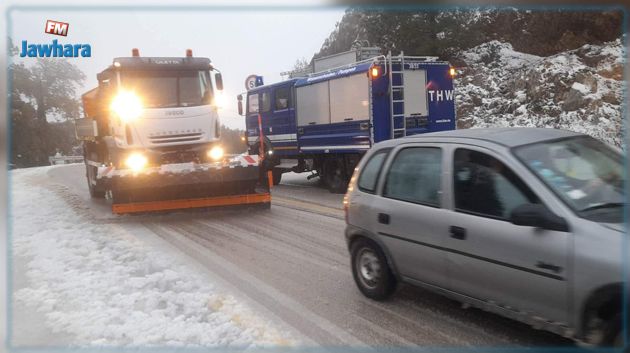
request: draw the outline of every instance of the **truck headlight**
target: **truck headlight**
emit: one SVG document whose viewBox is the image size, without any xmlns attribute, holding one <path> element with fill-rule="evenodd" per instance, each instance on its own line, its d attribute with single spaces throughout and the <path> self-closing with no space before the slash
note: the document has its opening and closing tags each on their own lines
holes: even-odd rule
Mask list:
<svg viewBox="0 0 630 353">
<path fill-rule="evenodd" d="M 113 100 L 111 104 L 111 110 L 119 116 L 124 122 L 128 122 L 137 119 L 141 115 L 143 107 L 139 97 L 132 92 L 128 91 L 120 91 L 117 95 Z"/>
<path fill-rule="evenodd" d="M 223 158 L 224 154 L 224 152 L 223 148 L 219 146 L 216 146 L 209 150 L 207 154 L 212 160 L 217 161 Z"/>
<path fill-rule="evenodd" d="M 140 153 L 133 153 L 129 155 L 125 161 L 125 165 L 129 168 L 136 172 L 140 171 L 141 170 L 148 164 L 148 160 L 145 156 Z"/>
</svg>

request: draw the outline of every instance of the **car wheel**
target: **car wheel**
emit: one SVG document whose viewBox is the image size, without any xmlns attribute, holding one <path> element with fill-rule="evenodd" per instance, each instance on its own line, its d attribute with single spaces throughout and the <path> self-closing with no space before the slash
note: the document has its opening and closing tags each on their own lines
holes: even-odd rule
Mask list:
<svg viewBox="0 0 630 353">
<path fill-rule="evenodd" d="M 602 342 L 600 342 L 600 345 L 605 346 L 610 346 L 614 347 L 619 348 L 623 347 L 624 342 L 623 337 L 623 331 L 622 327 L 623 325 L 622 318 L 621 314 L 617 314 L 608 322 L 604 329 L 604 332 Z"/>
<path fill-rule="evenodd" d="M 383 300 L 387 298 L 394 292 L 396 285 L 396 280 L 387 263 L 387 261 L 380 247 L 370 240 L 364 239 L 359 239 L 353 243 L 351 250 L 351 261 L 353 277 L 360 291 L 367 297 L 376 300 Z"/>
</svg>

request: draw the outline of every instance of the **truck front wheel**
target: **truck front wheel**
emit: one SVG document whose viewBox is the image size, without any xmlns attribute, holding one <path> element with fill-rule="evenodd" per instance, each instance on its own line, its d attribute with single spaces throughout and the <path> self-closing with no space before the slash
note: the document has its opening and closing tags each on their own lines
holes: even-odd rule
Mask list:
<svg viewBox="0 0 630 353">
<path fill-rule="evenodd" d="M 96 177 L 97 175 L 97 168 L 89 164 L 87 160 L 85 161 L 86 171 L 86 177 L 90 196 L 93 198 L 105 198 L 105 191 L 100 189 L 98 186 L 98 181 Z M 90 160 L 96 161 L 97 157 L 95 153 L 91 153 L 89 156 Z"/>
</svg>

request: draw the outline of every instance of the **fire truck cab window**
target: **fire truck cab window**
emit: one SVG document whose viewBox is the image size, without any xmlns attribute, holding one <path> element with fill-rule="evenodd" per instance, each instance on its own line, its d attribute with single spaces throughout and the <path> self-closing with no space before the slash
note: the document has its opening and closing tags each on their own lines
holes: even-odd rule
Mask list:
<svg viewBox="0 0 630 353">
<path fill-rule="evenodd" d="M 275 111 L 284 110 L 289 108 L 289 103 L 290 89 L 289 87 L 285 87 L 283 88 L 277 89 L 275 92 L 275 100 L 274 109 Z"/>
<path fill-rule="evenodd" d="M 258 113 L 259 111 L 259 103 L 258 94 L 252 94 L 248 96 L 248 113 Z"/>
</svg>

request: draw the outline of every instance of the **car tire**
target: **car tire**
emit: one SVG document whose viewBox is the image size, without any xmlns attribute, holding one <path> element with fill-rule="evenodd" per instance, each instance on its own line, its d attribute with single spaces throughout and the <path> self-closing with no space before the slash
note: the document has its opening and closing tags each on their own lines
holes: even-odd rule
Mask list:
<svg viewBox="0 0 630 353">
<path fill-rule="evenodd" d="M 606 325 L 605 324 L 602 341 L 598 344 L 602 346 L 619 348 L 623 347 L 624 342 L 623 335 L 623 322 L 621 314 L 616 314 Z"/>
<path fill-rule="evenodd" d="M 394 291 L 396 287 L 396 280 L 387 262 L 385 255 L 379 246 L 372 241 L 364 238 L 360 238 L 354 242 L 351 247 L 351 263 L 352 271 L 355 282 L 362 294 L 371 299 L 379 301 L 387 299 Z"/>
</svg>

